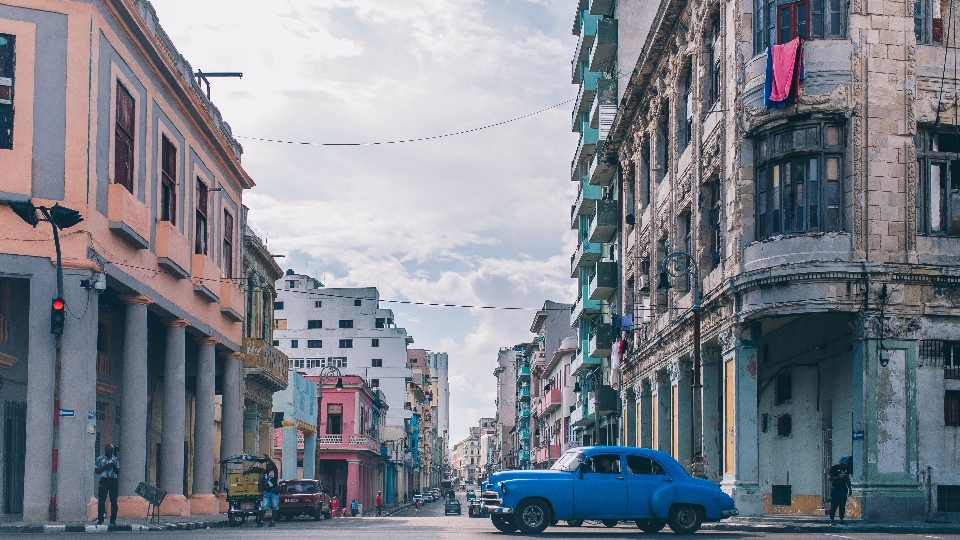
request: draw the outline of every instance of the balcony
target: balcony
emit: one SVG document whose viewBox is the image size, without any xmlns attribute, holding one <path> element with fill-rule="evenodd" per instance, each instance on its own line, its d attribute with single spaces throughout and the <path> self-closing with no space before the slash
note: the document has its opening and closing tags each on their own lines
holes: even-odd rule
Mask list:
<svg viewBox="0 0 960 540">
<path fill-rule="evenodd" d="M 599 358 L 591 357 L 586 354 L 586 349 L 582 348 L 573 358 L 571 364 L 571 372 L 575 374 L 586 368 L 592 369 L 601 364 L 601 359 Z"/>
<path fill-rule="evenodd" d="M 539 404 L 540 414 L 547 414 L 557 409 L 562 404 L 562 398 L 561 389 L 556 388 L 545 392 L 541 395 Z"/>
<path fill-rule="evenodd" d="M 367 435 L 321 435 L 317 437 L 318 450 L 321 452 L 339 452 L 360 451 L 369 452 L 377 455 L 381 455 L 381 443 L 374 438 Z"/>
<path fill-rule="evenodd" d="M 519 415 L 520 419 L 529 419 L 531 414 L 530 410 L 529 405 L 525 405 L 519 408 Z"/>
<path fill-rule="evenodd" d="M 582 266 L 591 266 L 599 260 L 601 255 L 601 244 L 587 241 L 584 241 L 579 244 L 577 249 L 571 258 L 571 278 L 576 278 L 579 274 L 578 269 Z"/>
<path fill-rule="evenodd" d="M 529 378 L 531 370 L 529 362 L 521 362 L 518 366 L 517 374 L 518 378 Z"/>
<path fill-rule="evenodd" d="M 609 242 L 612 237 L 617 230 L 619 217 L 618 201 L 606 200 L 597 201 L 595 213 L 588 232 L 588 238 L 590 242 L 603 243 Z"/>
<path fill-rule="evenodd" d="M 613 14 L 614 0 L 591 0 L 589 4 L 589 13 L 593 15 L 608 16 Z"/>
<path fill-rule="evenodd" d="M 540 464 L 546 463 L 552 460 L 559 458 L 560 454 L 560 445 L 547 445 L 536 449 L 534 455 L 534 462 Z"/>
<path fill-rule="evenodd" d="M 597 21 L 597 31 L 590 53 L 589 67 L 590 71 L 601 72 L 606 71 L 612 66 L 617 54 L 618 30 L 618 23 L 617 19 L 601 19 Z"/>
<path fill-rule="evenodd" d="M 594 72 L 587 72 L 583 76 L 571 115 L 572 132 L 579 132 L 581 127 L 581 113 L 590 112 L 593 101 L 594 102 L 598 88 L 598 81 L 601 74 Z"/>
<path fill-rule="evenodd" d="M 609 386 L 604 385 L 600 385 L 597 390 L 589 393 L 587 404 L 587 413 L 592 416 L 608 414 L 617 411 L 618 407 L 617 398 L 617 391 Z"/>
<path fill-rule="evenodd" d="M 234 322 L 240 322 L 244 320 L 245 299 L 243 293 L 231 279 L 223 278 L 220 284 L 220 293 L 219 297 L 221 308 L 221 313 L 227 318 Z"/>
<path fill-rule="evenodd" d="M 597 143 L 599 139 L 599 130 L 590 127 L 586 121 L 582 123 L 581 133 L 575 155 L 571 163 L 571 177 L 572 181 L 576 181 L 580 179 L 578 174 L 580 163 L 592 157 L 596 149 Z"/>
<path fill-rule="evenodd" d="M 597 300 L 592 300 L 588 298 L 588 295 L 582 294 L 578 298 L 571 312 L 571 318 L 572 324 L 577 324 L 581 316 L 585 314 L 590 314 L 599 313 L 601 308 L 601 302 Z"/>
<path fill-rule="evenodd" d="M 599 359 L 609 357 L 612 351 L 611 347 L 612 337 L 610 324 L 598 324 L 595 330 L 595 334 L 590 339 L 588 349 L 590 357 Z"/>
<path fill-rule="evenodd" d="M 529 461 L 530 454 L 528 449 L 522 449 L 518 451 L 519 459 L 525 461 Z"/>
<path fill-rule="evenodd" d="M 594 215 L 597 201 L 602 197 L 602 189 L 600 186 L 592 185 L 581 181 L 576 201 L 572 208 L 571 215 L 571 229 L 577 229 L 579 225 L 579 217 L 582 215 Z"/>
<path fill-rule="evenodd" d="M 518 391 L 518 396 L 521 401 L 530 401 L 530 386 L 525 384 L 520 387 Z"/>
<path fill-rule="evenodd" d="M 588 414 L 584 409 L 582 402 L 578 401 L 574 409 L 570 414 L 570 422 L 572 426 L 583 427 L 591 424 L 595 418 L 593 414 Z"/>
<path fill-rule="evenodd" d="M 268 342 L 258 339 L 244 338 L 242 343 L 244 356 L 244 373 L 245 379 L 254 381 L 264 388 L 269 392 L 277 392 L 286 388 L 288 384 L 287 374 L 288 370 L 288 357 Z"/>
<path fill-rule="evenodd" d="M 612 261 L 598 261 L 596 268 L 596 273 L 591 280 L 589 286 L 589 298 L 592 300 L 608 300 L 612 294 L 616 291 L 618 283 L 618 272 L 617 263 Z"/>
<path fill-rule="evenodd" d="M 108 196 L 108 211 L 109 229 L 120 236 L 136 249 L 146 249 L 151 245 L 149 240 L 151 235 L 149 211 L 146 205 L 141 202 L 121 184 L 114 183 L 109 185 Z"/>
<path fill-rule="evenodd" d="M 609 186 L 616 174 L 617 168 L 617 160 L 610 158 L 604 156 L 593 160 L 590 164 L 588 174 L 589 184 L 597 186 Z"/>
<path fill-rule="evenodd" d="M 597 30 L 597 23 L 601 17 L 588 15 L 582 19 L 579 31 L 579 38 L 574 57 L 571 62 L 571 70 L 572 84 L 581 84 L 581 63 L 587 61 L 591 50 L 594 43 Z"/>
<path fill-rule="evenodd" d="M 168 273 L 180 279 L 190 278 L 190 269 L 192 253 L 190 240 L 177 229 L 175 225 L 167 221 L 160 221 L 156 223 L 155 235 L 155 247 L 157 258 L 157 264 Z"/>
<path fill-rule="evenodd" d="M 530 432 L 528 428 L 523 428 L 518 432 L 519 438 L 522 441 L 529 440 L 530 436 Z"/>
<path fill-rule="evenodd" d="M 195 293 L 209 302 L 216 302 L 220 299 L 218 295 L 220 286 L 221 272 L 219 268 L 212 259 L 202 254 L 194 254 L 192 258 L 192 271 L 191 275 Z"/>
</svg>

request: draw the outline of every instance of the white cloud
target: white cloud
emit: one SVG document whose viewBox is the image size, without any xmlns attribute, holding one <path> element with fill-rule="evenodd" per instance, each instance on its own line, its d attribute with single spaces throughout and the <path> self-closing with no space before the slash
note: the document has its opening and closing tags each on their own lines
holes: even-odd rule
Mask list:
<svg viewBox="0 0 960 540">
<path fill-rule="evenodd" d="M 576 295 L 568 267 L 576 236 L 569 230 L 569 206 L 576 192 L 568 177 L 577 134 L 571 132 L 569 105 L 507 125 L 467 135 L 424 142 L 372 147 L 314 147 L 271 144 L 244 139 L 244 165 L 259 185 L 245 196 L 252 223 L 274 252 L 288 255 L 281 265 L 324 276 L 328 286 L 378 286 L 384 299 L 483 305 L 539 307 L 545 299 L 570 302 Z M 243 80 L 213 80 L 212 97 L 237 134 L 299 141 L 364 142 L 413 138 L 469 129 L 532 112 L 573 97 L 577 89 L 569 84 L 569 63 L 576 41 L 568 34 L 574 7 L 570 2 L 518 0 L 330 0 L 261 2 L 252 0 L 153 0 L 163 26 L 194 67 L 210 71 L 244 71 Z M 384 303 L 416 339 L 414 346 L 449 353 L 451 372 L 451 439 L 463 438 L 478 417 L 494 415 L 495 381 L 492 373 L 499 348 L 527 340 L 533 312 L 422 307 Z"/>
</svg>

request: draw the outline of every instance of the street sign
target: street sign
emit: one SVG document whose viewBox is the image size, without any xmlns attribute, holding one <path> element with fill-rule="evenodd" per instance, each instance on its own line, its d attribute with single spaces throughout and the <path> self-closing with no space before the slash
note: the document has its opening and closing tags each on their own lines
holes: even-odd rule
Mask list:
<svg viewBox="0 0 960 540">
<path fill-rule="evenodd" d="M 59 411 L 59 416 L 62 417 L 74 417 L 75 415 L 75 410 L 73 409 L 68 409 L 60 408 Z"/>
</svg>

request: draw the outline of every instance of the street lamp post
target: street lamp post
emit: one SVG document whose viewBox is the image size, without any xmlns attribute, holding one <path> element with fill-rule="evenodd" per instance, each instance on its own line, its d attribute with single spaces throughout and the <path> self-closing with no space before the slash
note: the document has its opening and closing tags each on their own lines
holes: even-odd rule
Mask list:
<svg viewBox="0 0 960 540">
<path fill-rule="evenodd" d="M 672 288 L 669 278 L 676 277 L 691 276 L 693 280 L 693 305 L 691 309 L 693 316 L 694 329 L 693 356 L 693 396 L 691 409 L 691 429 L 692 473 L 697 476 L 699 463 L 702 458 L 702 426 L 698 426 L 699 409 L 702 402 L 701 361 L 701 317 L 702 309 L 699 265 L 693 255 L 687 252 L 678 250 L 671 252 L 670 244 L 666 241 L 665 246 L 667 254 L 660 264 L 660 271 L 657 289 L 666 290 Z"/>
</svg>

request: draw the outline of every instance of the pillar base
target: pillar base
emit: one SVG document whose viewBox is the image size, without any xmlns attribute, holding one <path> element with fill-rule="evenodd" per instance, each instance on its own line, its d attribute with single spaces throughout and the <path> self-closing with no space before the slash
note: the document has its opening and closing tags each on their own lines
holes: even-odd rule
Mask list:
<svg viewBox="0 0 960 540">
<path fill-rule="evenodd" d="M 207 515 L 220 514 L 219 501 L 213 494 L 194 494 L 189 498 L 190 515 Z"/>
<path fill-rule="evenodd" d="M 146 500 L 139 496 L 119 496 L 117 500 L 118 506 L 117 518 L 122 518 L 145 519 L 147 515 L 148 504 Z M 91 497 L 86 505 L 87 517 L 88 521 L 94 521 L 98 516 L 98 499 L 95 497 Z M 106 513 L 105 520 L 109 520 L 110 507 L 108 499 L 106 507 Z"/>
<path fill-rule="evenodd" d="M 218 503 L 219 513 L 227 513 L 229 510 L 229 505 L 226 499 L 226 493 L 218 493 L 216 496 Z"/>
<path fill-rule="evenodd" d="M 764 514 L 764 498 L 757 488 L 756 484 L 725 483 L 721 483 L 721 489 L 733 498 L 735 505 L 739 512 L 739 515 L 745 517 L 762 517 Z"/>
<path fill-rule="evenodd" d="M 191 515 L 190 501 L 183 494 L 167 494 L 161 503 L 159 514 L 161 515 L 174 516 L 181 516 L 186 517 Z"/>
</svg>

